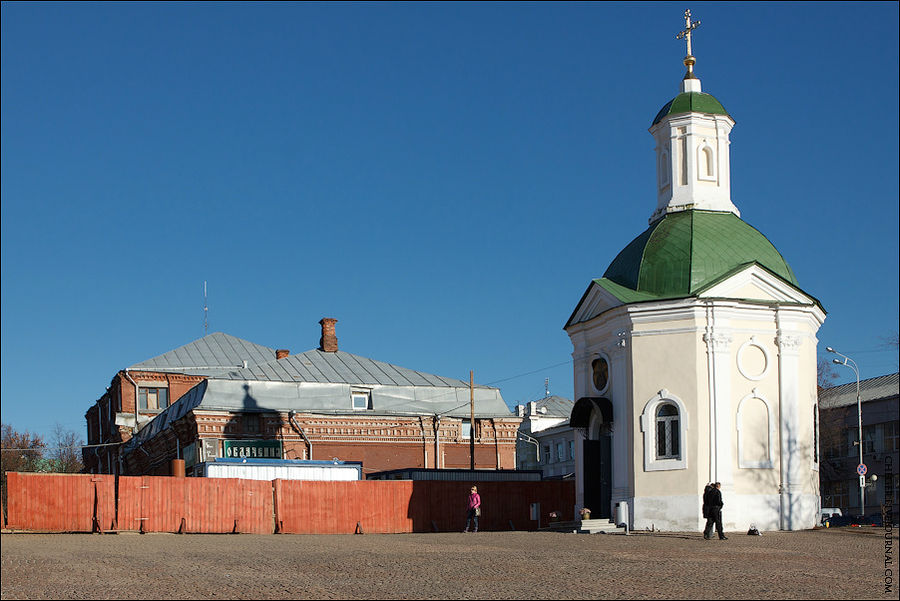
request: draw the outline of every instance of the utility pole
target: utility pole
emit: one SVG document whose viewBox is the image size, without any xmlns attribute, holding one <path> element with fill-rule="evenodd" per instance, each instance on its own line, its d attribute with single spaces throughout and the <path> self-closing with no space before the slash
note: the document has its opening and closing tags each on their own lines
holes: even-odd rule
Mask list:
<svg viewBox="0 0 900 601">
<path fill-rule="evenodd" d="M 474 370 L 470 370 L 470 469 L 475 471 L 475 431 L 476 433 L 474 414 Z"/>
</svg>

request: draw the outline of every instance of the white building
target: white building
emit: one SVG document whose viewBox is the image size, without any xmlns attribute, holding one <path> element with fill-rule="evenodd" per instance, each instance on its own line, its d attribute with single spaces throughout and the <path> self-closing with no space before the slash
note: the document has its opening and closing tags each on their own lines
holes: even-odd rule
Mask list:
<svg viewBox="0 0 900 601">
<path fill-rule="evenodd" d="M 556 478 L 573 477 L 575 470 L 575 431 L 569 425 L 569 418 L 574 404 L 572 400 L 557 396 L 548 396 L 544 398 L 516 406 L 516 416 L 523 419 L 519 427 L 516 453 L 518 470 L 541 470 L 544 478 Z"/>
<path fill-rule="evenodd" d="M 735 122 L 716 98 L 701 91 L 688 41 L 687 71 L 677 96 L 663 106 L 649 128 L 655 142 L 658 198 L 647 229 L 622 250 L 599 279 L 592 280 L 565 326 L 573 345 L 575 403 L 570 422 L 581 434 L 575 438 L 577 505 L 591 507 L 594 517 L 611 516 L 615 503 L 627 502 L 632 529 L 702 530 L 701 497 L 705 483 L 721 481 L 724 500 L 723 518 L 726 530 L 746 530 L 752 522 L 762 529 L 801 529 L 814 527 L 819 506 L 816 385 L 816 334 L 826 316 L 819 302 L 801 289 L 789 265 L 764 235 L 742 220 L 730 196 L 729 134 Z"/>
</svg>

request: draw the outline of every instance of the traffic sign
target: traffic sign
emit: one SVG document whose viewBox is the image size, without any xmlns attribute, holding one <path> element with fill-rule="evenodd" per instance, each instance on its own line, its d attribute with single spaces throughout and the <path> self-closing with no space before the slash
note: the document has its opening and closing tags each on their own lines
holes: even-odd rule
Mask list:
<svg viewBox="0 0 900 601">
<path fill-rule="evenodd" d="M 860 476 L 864 476 L 867 472 L 867 467 L 864 463 L 860 463 L 862 464 L 859 464 L 856 471 Z"/>
</svg>

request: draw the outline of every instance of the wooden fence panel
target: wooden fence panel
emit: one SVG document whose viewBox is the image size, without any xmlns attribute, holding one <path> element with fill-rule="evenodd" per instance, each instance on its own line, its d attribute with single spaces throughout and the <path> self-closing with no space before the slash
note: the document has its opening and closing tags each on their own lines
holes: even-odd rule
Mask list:
<svg viewBox="0 0 900 601">
<path fill-rule="evenodd" d="M 120 476 L 118 480 L 117 525 L 117 529 L 123 531 L 137 531 L 141 530 L 143 520 L 142 493 L 144 484 L 142 476 Z"/>
<path fill-rule="evenodd" d="M 59 474 L 32 474 L 8 473 L 8 525 L 13 529 L 89 532 L 95 530 L 141 530 L 145 532 L 271 533 L 276 526 L 278 531 L 290 533 L 345 534 L 357 531 L 357 525 L 366 533 L 389 533 L 441 531 L 461 531 L 465 525 L 466 501 L 472 482 L 422 481 L 365 481 L 337 482 L 155 477 L 126 477 Z M 539 525 L 530 519 L 530 503 L 541 503 L 541 525 L 548 525 L 550 511 L 558 511 L 562 520 L 574 519 L 574 481 L 549 481 L 541 482 L 476 482 L 482 499 L 481 530 L 532 530 Z M 118 482 L 118 503 L 114 496 Z"/>
<path fill-rule="evenodd" d="M 408 487 L 408 482 L 379 482 L 375 481 L 331 482 L 275 480 L 278 513 L 276 517 L 280 532 L 291 533 L 346 534 L 357 532 L 357 524 L 365 533 L 409 532 L 400 517 L 405 517 L 406 506 L 398 504 L 394 491 Z"/>
<path fill-rule="evenodd" d="M 74 474 L 44 474 L 8 472 L 7 477 L 8 505 L 8 527 L 15 529 L 67 532 L 91 532 L 94 528 L 94 512 L 95 486 L 90 475 Z"/>
<path fill-rule="evenodd" d="M 94 507 L 95 529 L 103 532 L 117 530 L 116 502 L 116 477 L 113 475 L 91 475 L 95 496 Z"/>
<path fill-rule="evenodd" d="M 238 532 L 245 533 L 269 534 L 274 532 L 274 506 L 272 485 L 270 481 L 245 480 L 241 481 L 243 499 L 239 506 L 242 512 L 238 517 Z"/>
</svg>

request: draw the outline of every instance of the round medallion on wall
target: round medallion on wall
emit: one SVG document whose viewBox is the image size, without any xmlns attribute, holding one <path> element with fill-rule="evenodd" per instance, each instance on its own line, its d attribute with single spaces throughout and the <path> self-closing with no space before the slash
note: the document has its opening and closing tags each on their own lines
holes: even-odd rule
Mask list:
<svg viewBox="0 0 900 601">
<path fill-rule="evenodd" d="M 737 364 L 739 372 L 746 378 L 753 381 L 762 380 L 768 374 L 770 367 L 770 363 L 768 352 L 763 345 L 756 341 L 755 337 L 751 337 L 748 341 L 741 345 L 737 354 Z"/>
<path fill-rule="evenodd" d="M 603 357 L 599 357 L 592 362 L 592 373 L 593 383 L 596 390 L 601 393 L 605 392 L 608 386 L 609 380 L 609 370 L 608 361 Z"/>
</svg>

